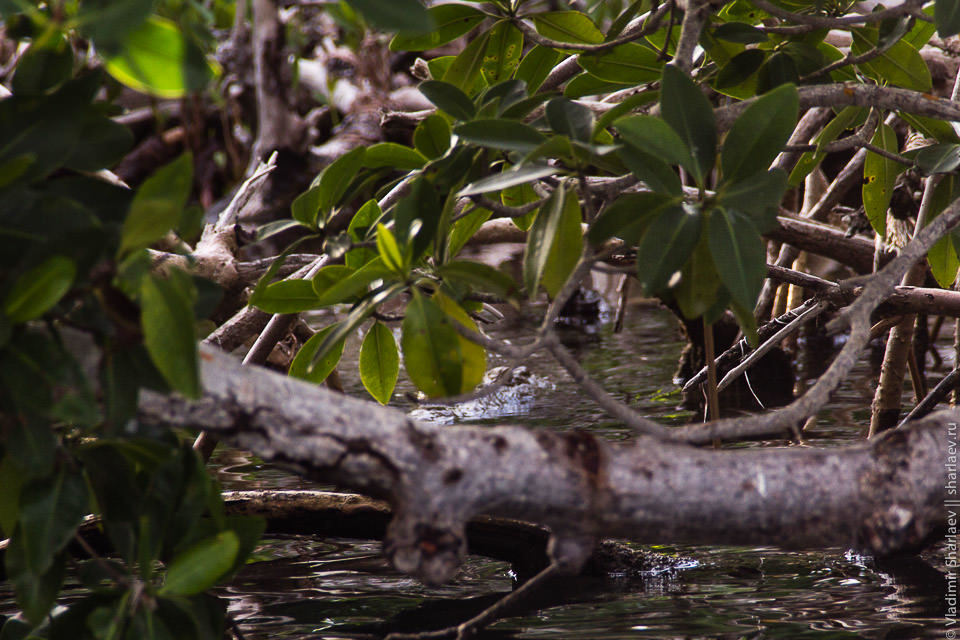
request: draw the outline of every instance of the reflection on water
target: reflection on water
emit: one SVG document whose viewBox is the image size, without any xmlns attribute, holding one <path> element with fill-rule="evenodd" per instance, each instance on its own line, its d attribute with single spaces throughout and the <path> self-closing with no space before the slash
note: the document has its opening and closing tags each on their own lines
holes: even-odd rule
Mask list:
<svg viewBox="0 0 960 640">
<path fill-rule="evenodd" d="M 638 638 L 944 638 L 943 574 L 924 562 L 881 567 L 841 549 L 811 552 L 721 547 L 662 547 L 657 552 L 696 559 L 694 565 L 636 579 L 567 578 L 549 588 L 548 600 L 532 601 L 530 608 L 498 623 L 479 637 L 591 639 Z M 512 588 L 509 565 L 471 556 L 457 580 L 432 590 L 390 568 L 380 557 L 379 543 L 367 541 L 319 541 L 301 536 L 267 540 L 256 563 L 248 566 L 224 593 L 247 638 L 373 638 L 392 630 L 419 631 L 462 621 Z M 614 334 L 607 323 L 596 332 L 569 331 L 563 339 L 587 369 L 614 395 L 630 403 L 644 415 L 677 425 L 694 419 L 688 411 L 675 409 L 680 399 L 671 380 L 683 342 L 673 317 L 659 308 L 633 307 L 623 333 Z M 465 407 L 416 407 L 403 398 L 414 389 L 401 386 L 393 404 L 415 414 L 419 419 L 472 424 L 514 423 L 555 429 L 588 428 L 614 439 L 625 439 L 630 433 L 596 408 L 546 354 L 539 353 L 524 361 L 523 378 L 498 399 Z M 868 422 L 874 375 L 863 361 L 806 435 L 814 446 L 837 446 L 861 438 Z M 263 466 L 257 459 L 234 452 L 218 452 L 216 459 L 225 488 L 292 488 L 311 485 L 294 476 Z M 350 393 L 363 394 L 354 362 L 345 361 L 340 370 Z M 521 331 L 516 324 L 489 332 L 502 339 L 529 333 L 532 320 Z M 934 567 L 944 566 L 943 549 L 927 555 Z M 492 357 L 489 367 L 510 365 L 505 360 Z"/>
</svg>

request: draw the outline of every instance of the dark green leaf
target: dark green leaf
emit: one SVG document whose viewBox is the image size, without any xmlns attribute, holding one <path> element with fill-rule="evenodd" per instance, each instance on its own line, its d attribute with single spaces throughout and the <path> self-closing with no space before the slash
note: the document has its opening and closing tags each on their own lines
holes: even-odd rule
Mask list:
<svg viewBox="0 0 960 640">
<path fill-rule="evenodd" d="M 787 142 L 796 125 L 799 103 L 796 88 L 792 85 L 783 85 L 758 99 L 748 107 L 734 123 L 724 142 L 721 153 L 721 170 L 724 181 L 735 182 L 760 172 L 765 172 Z"/>
<path fill-rule="evenodd" d="M 537 292 L 537 287 L 543 275 L 554 241 L 558 234 L 564 215 L 565 191 L 561 183 L 553 192 L 541 208 L 528 234 L 523 266 L 524 283 L 528 297 L 533 298 Z"/>
<path fill-rule="evenodd" d="M 759 49 L 749 49 L 736 55 L 725 65 L 721 69 L 717 76 L 715 85 L 717 89 L 727 89 L 741 84 L 760 69 L 766 57 L 766 52 Z"/>
<path fill-rule="evenodd" d="M 456 119 L 463 120 L 471 120 L 476 112 L 476 107 L 471 99 L 458 87 L 448 82 L 429 80 L 420 84 L 419 89 L 433 104 Z"/>
<path fill-rule="evenodd" d="M 124 254 L 148 246 L 161 238 L 178 224 L 190 193 L 193 181 L 193 164 L 192 155 L 188 152 L 158 170 L 140 186 L 130 206 L 129 212 L 123 226 L 119 254 Z"/>
<path fill-rule="evenodd" d="M 189 278 L 181 272 L 173 271 L 167 279 L 150 274 L 142 280 L 140 293 L 141 311 L 141 322 L 144 334 L 144 342 L 153 362 L 171 387 L 189 398 L 200 397 L 200 388 L 193 309 L 195 295 Z"/>
<path fill-rule="evenodd" d="M 474 38 L 453 61 L 443 76 L 442 80 L 455 86 L 468 95 L 473 93 L 474 86 L 480 76 L 487 44 L 490 37 L 490 31 L 485 31 L 479 36 Z"/>
<path fill-rule="evenodd" d="M 374 169 L 386 167 L 405 171 L 422 168 L 427 162 L 427 158 L 415 149 L 400 144 L 389 142 L 383 142 L 366 147 L 363 157 L 363 166 Z"/>
<path fill-rule="evenodd" d="M 13 93 L 19 95 L 36 95 L 44 93 L 67 81 L 73 73 L 73 56 L 72 49 L 66 38 L 56 32 L 51 32 L 49 36 L 37 40 L 26 50 L 17 62 L 12 82 Z"/>
<path fill-rule="evenodd" d="M 741 22 L 726 22 L 718 25 L 713 32 L 714 36 L 719 39 L 742 44 L 748 44 L 764 42 L 768 40 L 767 35 L 759 29 L 749 24 Z"/>
<path fill-rule="evenodd" d="M 406 31 L 421 33 L 427 32 L 435 28 L 430 15 L 418 0 L 347 0 L 351 6 L 363 15 L 364 19 L 376 28 L 391 32 Z"/>
<path fill-rule="evenodd" d="M 652 155 L 671 165 L 682 165 L 692 170 L 693 166 L 693 160 L 685 143 L 674 130 L 663 119 L 645 115 L 637 115 L 622 118 L 616 121 L 613 125 L 624 141 L 646 154 Z"/>
<path fill-rule="evenodd" d="M 612 82 L 597 77 L 589 73 L 584 72 L 576 76 L 567 83 L 563 91 L 564 97 L 571 99 L 577 99 L 586 96 L 592 96 L 615 92 L 632 86 L 626 83 Z"/>
<path fill-rule="evenodd" d="M 380 322 L 375 322 L 368 331 L 361 346 L 359 357 L 359 372 L 363 386 L 373 398 L 383 405 L 388 403 L 393 393 L 399 374 L 399 354 L 392 331 L 384 324 Z"/>
<path fill-rule="evenodd" d="M 31 483 L 23 487 L 20 500 L 20 523 L 17 535 L 22 537 L 21 543 L 25 558 L 26 568 L 33 574 L 39 576 L 48 570 L 55 561 L 54 557 L 73 537 L 89 508 L 87 486 L 81 474 L 63 469 L 52 478 Z"/>
<path fill-rule="evenodd" d="M 358 147 L 342 155 L 324 169 L 315 181 L 315 187 L 319 190 L 318 197 L 318 210 L 326 213 L 339 205 L 352 181 L 365 162 L 367 149 L 363 147 Z M 315 222 L 317 213 L 313 212 L 313 218 Z M 301 219 L 294 215 L 294 219 Z"/>
<path fill-rule="evenodd" d="M 759 69 L 757 83 L 757 94 L 765 93 L 781 85 L 791 83 L 796 84 L 800 78 L 796 62 L 789 54 L 781 51 L 773 54 L 767 59 Z"/>
<path fill-rule="evenodd" d="M 402 32 L 396 35 L 391 41 L 389 47 L 391 51 L 421 51 L 435 48 L 447 43 L 467 33 L 479 24 L 486 16 L 480 11 L 467 5 L 457 4 L 442 4 L 434 6 L 427 10 L 433 25 L 431 30 L 424 32 Z"/>
<path fill-rule="evenodd" d="M 442 279 L 459 284 L 465 284 L 477 291 L 491 294 L 504 298 L 509 298 L 517 294 L 517 285 L 513 279 L 502 271 L 488 265 L 472 261 L 454 260 L 440 267 L 439 272 Z"/>
<path fill-rule="evenodd" d="M 53 256 L 37 266 L 22 274 L 16 281 L 4 300 L 4 310 L 11 323 L 20 323 L 37 318 L 54 306 L 69 290 L 76 275 L 76 267 L 73 261 L 63 256 Z"/>
<path fill-rule="evenodd" d="M 439 115 L 430 115 L 418 125 L 414 132 L 413 139 L 415 148 L 424 156 L 430 159 L 435 159 L 446 153 L 450 146 L 451 129 L 446 119 Z"/>
<path fill-rule="evenodd" d="M 216 73 L 214 69 L 191 39 L 184 36 L 175 22 L 154 14 L 128 35 L 123 47 L 117 55 L 106 59 L 105 67 L 109 73 L 122 83 L 135 90 L 165 98 L 179 98 L 191 91 L 203 89 Z"/>
<path fill-rule="evenodd" d="M 433 397 L 457 395 L 461 392 L 463 375 L 459 335 L 446 315 L 434 301 L 414 289 L 412 299 L 405 309 L 401 343 L 407 374 L 417 387 L 427 395 Z"/>
<path fill-rule="evenodd" d="M 598 44 L 604 42 L 604 35 L 586 15 L 577 11 L 551 11 L 553 12 L 538 13 L 531 16 L 536 30 L 542 36 L 561 42 L 584 44 Z"/>
<path fill-rule="evenodd" d="M 547 140 L 545 136 L 532 127 L 517 121 L 500 119 L 491 119 L 487 120 L 477 120 L 456 126 L 453 131 L 464 141 L 496 149 L 513 150 L 524 152 L 529 152 Z"/>
<path fill-rule="evenodd" d="M 27 620 L 34 625 L 39 625 L 54 605 L 64 580 L 66 567 L 66 554 L 62 553 L 56 556 L 47 570 L 38 575 L 29 570 L 25 563 L 26 557 L 20 537 L 14 536 L 5 554 L 7 574 L 13 584 L 18 604 Z M 4 631 L 8 628 L 4 624 Z"/>
<path fill-rule="evenodd" d="M 960 0 L 936 0 L 934 7 L 934 20 L 938 34 L 942 39 L 960 33 Z"/>
<path fill-rule="evenodd" d="M 473 195 L 496 191 L 556 174 L 560 170 L 554 167 L 536 164 L 523 164 L 469 184 L 460 191 L 458 195 L 463 196 Z"/>
<path fill-rule="evenodd" d="M 340 325 L 334 324 L 321 330 L 311 337 L 300 349 L 289 367 L 288 375 L 318 384 L 322 383 L 333 371 L 341 359 L 345 342 L 345 336 L 333 345 L 323 354 L 318 357 L 317 351 L 328 337 Z"/>
<path fill-rule="evenodd" d="M 644 152 L 631 145 L 626 145 L 617 151 L 618 156 L 634 175 L 651 189 L 658 192 L 679 195 L 683 195 L 683 186 L 677 173 L 659 157 L 651 153 Z"/>
<path fill-rule="evenodd" d="M 887 212 L 893 192 L 897 175 L 903 170 L 903 166 L 894 161 L 868 151 L 864 166 L 864 178 L 862 190 L 862 197 L 866 215 L 875 231 L 881 236 L 885 237 Z M 887 151 L 895 153 L 899 150 L 898 142 L 896 134 L 891 127 L 882 123 L 878 128 L 872 140 L 873 144 Z"/>
<path fill-rule="evenodd" d="M 495 24 L 490 33 L 481 71 L 488 84 L 492 85 L 512 77 L 519 64 L 523 48 L 523 33 L 510 22 L 505 19 Z"/>
<path fill-rule="evenodd" d="M 682 268 L 690 256 L 700 237 L 702 224 L 702 215 L 698 207 L 683 205 L 662 207 L 647 228 L 639 244 L 637 252 L 637 265 L 638 278 L 648 295 L 656 295 L 666 288 L 674 274 Z"/>
<path fill-rule="evenodd" d="M 695 162 L 692 173 L 698 185 L 703 185 L 706 177 L 713 168 L 716 156 L 717 138 L 715 119 L 712 107 L 697 85 L 682 71 L 671 65 L 667 65 L 663 70 L 661 94 L 661 113 L 663 118 L 676 132 L 686 144 Z"/>
<path fill-rule="evenodd" d="M 708 233 L 710 250 L 719 275 L 735 302 L 745 308 L 753 308 L 761 286 L 766 275 L 765 244 L 756 228 L 749 219 L 738 213 L 721 208 L 717 208 L 712 211 L 708 224 Z"/>
<path fill-rule="evenodd" d="M 186 596 L 201 593 L 214 586 L 217 582 L 233 565 L 239 549 L 239 540 L 235 531 L 227 530 L 219 533 L 198 543 L 175 558 L 169 567 L 164 584 L 158 592 L 160 596 Z"/>
<path fill-rule="evenodd" d="M 755 226 L 763 232 L 776 226 L 776 219 L 781 201 L 787 188 L 787 180 L 785 172 L 779 168 L 768 172 L 756 173 L 749 177 L 733 184 L 725 183 L 718 193 L 718 201 L 723 207 L 748 214 Z"/>
<path fill-rule="evenodd" d="M 545 112 L 548 124 L 557 133 L 569 136 L 573 140 L 589 143 L 592 139 L 595 121 L 592 111 L 586 107 L 566 98 L 555 98 L 547 103 Z"/>
<path fill-rule="evenodd" d="M 549 73 L 564 56 L 552 48 L 536 45 L 524 56 L 519 65 L 516 74 L 517 79 L 525 81 L 530 94 L 536 92 Z"/>
<path fill-rule="evenodd" d="M 296 279 L 288 279 L 270 284 L 250 298 L 250 305 L 272 314 L 281 313 L 285 314 L 296 313 L 318 308 L 318 297 L 310 280 Z"/>
<path fill-rule="evenodd" d="M 675 198 L 656 192 L 625 193 L 602 210 L 590 227 L 587 237 L 592 245 L 597 246 L 614 236 L 620 237 L 629 245 L 634 244 L 640 237 L 652 218 L 662 207 L 679 204 Z"/>
<path fill-rule="evenodd" d="M 650 48 L 634 43 L 626 43 L 599 53 L 584 53 L 579 56 L 578 61 L 581 67 L 595 76 L 607 81 L 631 84 L 643 84 L 655 81 L 660 77 L 664 64 L 659 58 L 657 53 Z"/>
</svg>

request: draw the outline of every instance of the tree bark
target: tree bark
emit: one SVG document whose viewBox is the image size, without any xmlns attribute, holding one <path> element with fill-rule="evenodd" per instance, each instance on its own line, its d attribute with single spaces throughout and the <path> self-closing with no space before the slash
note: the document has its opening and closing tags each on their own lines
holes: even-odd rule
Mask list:
<svg viewBox="0 0 960 640">
<path fill-rule="evenodd" d="M 868 444 L 834 449 L 800 449 L 704 450 L 640 436 L 632 443 L 610 443 L 582 431 L 559 433 L 515 427 L 444 427 L 417 423 L 399 411 L 354 399 L 257 367 L 240 367 L 236 360 L 209 346 L 200 347 L 204 395 L 198 402 L 144 391 L 141 397 L 141 417 L 148 422 L 209 430 L 266 460 L 291 466 L 307 476 L 387 500 L 395 512 L 386 534 L 384 552 L 399 570 L 415 575 L 428 584 L 439 584 L 453 577 L 466 551 L 465 523 L 477 514 L 522 519 L 551 529 L 550 558 L 567 571 L 579 570 L 600 537 L 621 537 L 643 542 L 731 544 L 772 544 L 788 548 L 844 545 L 883 556 L 918 549 L 941 536 L 945 527 L 947 423 L 960 419 L 960 411 L 941 412 L 901 430 L 891 431 Z"/>
</svg>

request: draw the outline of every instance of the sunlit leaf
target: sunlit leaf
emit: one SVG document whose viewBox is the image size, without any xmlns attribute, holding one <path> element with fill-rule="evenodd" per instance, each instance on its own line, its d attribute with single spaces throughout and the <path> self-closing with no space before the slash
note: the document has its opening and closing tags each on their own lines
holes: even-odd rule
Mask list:
<svg viewBox="0 0 960 640">
<path fill-rule="evenodd" d="M 399 355 L 395 339 L 391 330 L 384 324 L 376 321 L 371 327 L 363 341 L 359 356 L 359 372 L 363 386 L 379 403 L 384 405 L 388 403 L 393 393 L 399 374 Z"/>
<path fill-rule="evenodd" d="M 200 384 L 194 323 L 193 304 L 195 296 L 190 279 L 181 272 L 173 271 L 168 279 L 152 275 L 143 278 L 140 291 L 141 313 L 141 323 L 144 335 L 144 342 L 153 362 L 171 387 L 189 398 L 197 398 L 200 394 Z"/>
<path fill-rule="evenodd" d="M 200 542 L 176 557 L 169 566 L 163 586 L 159 590 L 160 595 L 171 596 L 175 595 L 186 596 L 201 593 L 212 587 L 233 565 L 239 549 L 240 543 L 236 533 L 231 530 L 226 530 Z"/>
<path fill-rule="evenodd" d="M 138 188 L 123 226 L 119 254 L 146 247 L 160 239 L 169 231 L 177 226 L 190 193 L 193 180 L 193 164 L 192 155 L 188 152 L 158 170 Z"/>
<path fill-rule="evenodd" d="M 4 310 L 10 323 L 20 323 L 37 318 L 54 306 L 69 290 L 76 275 L 76 266 L 72 260 L 62 256 L 53 256 L 21 275 L 7 294 L 3 304 Z"/>
<path fill-rule="evenodd" d="M 339 324 L 333 324 L 317 332 L 300 348 L 290 365 L 288 372 L 290 376 L 319 384 L 323 382 L 335 368 L 341 359 L 345 342 L 343 338 L 329 348 L 325 354 L 317 358 L 317 352 L 331 333 L 337 328 Z"/>
</svg>

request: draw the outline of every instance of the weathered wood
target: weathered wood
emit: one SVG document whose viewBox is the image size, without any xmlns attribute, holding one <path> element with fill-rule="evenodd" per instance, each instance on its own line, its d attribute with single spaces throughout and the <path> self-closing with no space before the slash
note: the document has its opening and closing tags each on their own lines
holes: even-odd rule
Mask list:
<svg viewBox="0 0 960 640">
<path fill-rule="evenodd" d="M 401 412 L 345 396 L 257 367 L 240 367 L 238 361 L 206 345 L 201 349 L 204 396 L 199 402 L 145 392 L 141 399 L 141 417 L 150 422 L 209 430 L 267 460 L 294 467 L 309 477 L 387 500 L 395 514 L 385 536 L 385 553 L 396 567 L 434 585 L 451 578 L 466 552 L 465 523 L 478 514 L 520 519 L 549 527 L 553 535 L 549 551 L 552 559 L 568 570 L 577 570 L 589 556 L 597 537 L 621 537 L 643 542 L 765 544 L 793 547 L 847 546 L 882 555 L 919 548 L 940 535 L 945 525 L 945 425 L 960 418 L 960 411 L 940 413 L 864 445 L 832 449 L 759 449 L 728 451 L 706 450 L 641 437 L 630 443 L 610 443 L 582 431 L 559 433 L 515 427 L 445 427 L 416 423 Z"/>
</svg>

